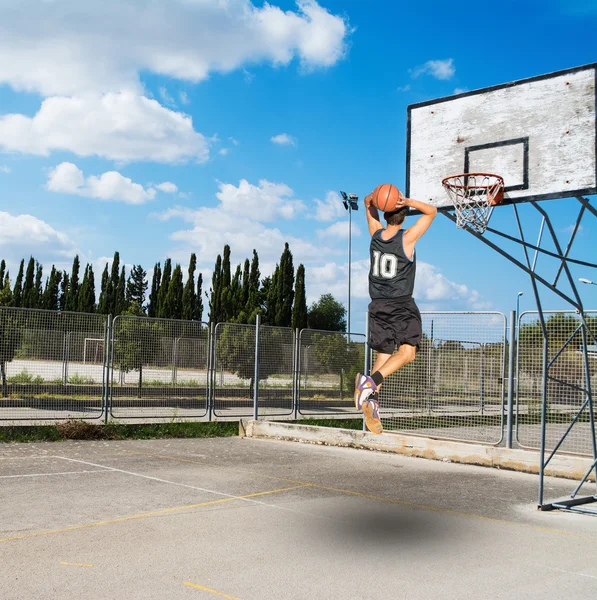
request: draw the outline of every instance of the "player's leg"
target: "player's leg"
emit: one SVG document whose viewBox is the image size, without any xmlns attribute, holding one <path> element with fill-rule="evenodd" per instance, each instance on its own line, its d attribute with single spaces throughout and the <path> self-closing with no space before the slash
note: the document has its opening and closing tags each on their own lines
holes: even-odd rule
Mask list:
<svg viewBox="0 0 597 600">
<path fill-rule="evenodd" d="M 380 372 L 384 379 L 415 359 L 417 350 L 415 346 L 406 343 L 401 345 L 398 351 L 390 356 L 382 363 L 378 367 L 373 369 L 372 373 Z M 380 382 L 378 389 L 381 384 Z"/>
</svg>

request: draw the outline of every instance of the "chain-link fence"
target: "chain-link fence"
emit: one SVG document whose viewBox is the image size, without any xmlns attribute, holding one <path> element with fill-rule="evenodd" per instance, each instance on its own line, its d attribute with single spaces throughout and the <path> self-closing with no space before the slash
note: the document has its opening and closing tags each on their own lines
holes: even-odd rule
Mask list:
<svg viewBox="0 0 597 600">
<path fill-rule="evenodd" d="M 423 336 L 416 359 L 385 380 L 380 391 L 380 403 L 382 422 L 385 430 L 411 433 L 426 436 L 499 444 L 503 438 L 506 341 L 506 318 L 502 313 L 492 312 L 459 313 L 437 312 L 422 312 Z M 374 351 L 372 357 L 373 365 L 377 357 Z"/>
<path fill-rule="evenodd" d="M 297 387 L 298 409 L 301 414 L 306 415 L 333 413 L 356 413 L 354 402 L 354 385 L 356 374 L 364 371 L 365 349 L 366 339 L 364 335 L 322 331 L 312 330 L 301 330 L 299 337 L 299 353 Z"/>
<path fill-rule="evenodd" d="M 45 420 L 79 418 L 91 419 L 102 417 L 106 388 L 105 356 L 99 363 L 90 363 L 85 360 L 85 338 L 100 340 L 104 349 L 106 340 L 108 318 L 102 315 L 71 313 L 0 307 L 0 367 L 2 383 L 2 396 L 0 400 L 0 420 Z"/>
<path fill-rule="evenodd" d="M 167 418 L 179 418 L 200 417 L 207 413 L 208 384 L 209 329 L 206 324 L 194 321 L 182 321 L 131 316 L 118 316 L 113 320 L 112 333 L 110 381 L 110 412 L 113 417 L 121 419 L 146 417 Z"/>
<path fill-rule="evenodd" d="M 546 426 L 546 448 L 551 450 L 560 441 L 586 399 L 586 393 L 581 388 L 586 388 L 587 377 L 591 378 L 593 397 L 597 388 L 597 347 L 592 340 L 587 340 L 589 374 L 585 368 L 579 315 L 571 311 L 543 311 L 547 333 L 547 359 L 550 366 L 548 372 Z M 544 336 L 538 312 L 528 311 L 519 316 L 517 358 L 518 372 L 516 380 L 516 439 L 521 446 L 529 448 L 539 448 L 541 441 L 541 422 L 542 408 Z M 560 447 L 562 451 L 581 454 L 592 454 L 592 436 L 587 407 L 576 422 Z M 597 334 L 597 311 L 585 311 L 585 318 L 593 334 Z"/>
</svg>

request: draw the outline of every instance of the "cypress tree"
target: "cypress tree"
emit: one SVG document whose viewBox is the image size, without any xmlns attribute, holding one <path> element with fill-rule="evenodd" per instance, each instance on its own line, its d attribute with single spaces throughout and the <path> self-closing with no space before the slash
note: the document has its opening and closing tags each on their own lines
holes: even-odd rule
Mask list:
<svg viewBox="0 0 597 600">
<path fill-rule="evenodd" d="M 67 303 L 67 311 L 77 311 L 79 304 L 79 294 L 80 286 L 79 282 L 80 262 L 79 257 L 77 254 L 74 258 L 70 278 L 70 282 Z"/>
<path fill-rule="evenodd" d="M 120 275 L 118 281 L 114 296 L 114 316 L 119 315 L 126 311 L 128 307 L 126 299 L 126 281 L 125 268 L 126 267 L 122 266 Z"/>
<path fill-rule="evenodd" d="M 4 259 L 2 259 L 0 263 L 0 286 L 3 290 L 4 288 L 5 280 L 6 264 Z"/>
<path fill-rule="evenodd" d="M 294 275 L 293 258 L 288 243 L 286 243 L 280 262 L 279 278 L 277 284 L 276 314 L 274 324 L 278 326 L 287 327 L 291 325 L 292 317 L 292 307 L 294 295 Z"/>
<path fill-rule="evenodd" d="M 151 290 L 149 295 L 148 314 L 149 317 L 156 317 L 158 309 L 158 298 L 161 280 L 162 273 L 161 272 L 161 266 L 159 262 L 155 264 L 152 279 Z"/>
<path fill-rule="evenodd" d="M 264 322 L 269 325 L 275 325 L 275 321 L 278 310 L 277 302 L 279 297 L 278 289 L 280 276 L 280 268 L 277 264 L 273 274 L 270 278 L 263 279 L 263 291 L 265 299 L 265 309 Z"/>
<path fill-rule="evenodd" d="M 98 307 L 98 313 L 106 315 L 110 314 L 109 313 L 109 299 L 108 292 L 109 276 L 108 263 L 106 263 L 104 270 L 102 274 L 100 294 L 99 298 Z"/>
<path fill-rule="evenodd" d="M 82 284 L 79 289 L 77 311 L 85 313 L 91 313 L 95 312 L 95 285 L 92 265 L 88 264 L 86 266 Z"/>
<path fill-rule="evenodd" d="M 226 320 L 232 322 L 237 321 L 242 304 L 241 266 L 237 265 L 236 271 L 229 287 L 226 292 L 225 297 Z"/>
<path fill-rule="evenodd" d="M 35 259 L 31 256 L 27 267 L 24 284 L 23 283 L 22 300 L 21 306 L 27 308 L 31 308 L 32 306 L 34 291 L 35 265 Z"/>
<path fill-rule="evenodd" d="M 255 323 L 256 312 L 260 305 L 260 280 L 259 259 L 255 248 L 253 251 L 253 257 L 251 263 L 249 279 L 249 292 L 246 311 L 249 316 L 248 323 Z"/>
<path fill-rule="evenodd" d="M 169 287 L 172 275 L 172 270 L 171 259 L 167 258 L 165 261 L 164 268 L 162 275 L 158 297 L 157 317 L 167 318 L 166 313 L 165 303 L 167 295 L 168 295 Z"/>
<path fill-rule="evenodd" d="M 196 312 L 196 304 L 195 281 L 194 276 L 196 268 L 196 257 L 195 253 L 191 253 L 188 271 L 188 276 L 184 288 L 182 302 L 182 319 L 189 320 L 193 320 Z"/>
<path fill-rule="evenodd" d="M 250 264 L 249 259 L 245 259 L 243 270 L 242 283 L 242 287 L 241 306 L 246 307 L 248 302 L 249 297 L 250 283 Z"/>
<path fill-rule="evenodd" d="M 178 263 L 173 271 L 171 280 L 168 287 L 168 292 L 165 299 L 163 313 L 161 316 L 165 318 L 180 319 L 182 315 L 183 283 L 182 269 Z"/>
<path fill-rule="evenodd" d="M 11 306 L 13 302 L 13 293 L 10 286 L 10 281 L 9 272 L 5 271 L 4 279 L 1 283 L 0 294 L 0 306 Z"/>
<path fill-rule="evenodd" d="M 43 266 L 36 262 L 36 275 L 34 287 L 32 293 L 31 308 L 42 308 L 43 286 L 43 282 L 42 284 L 43 276 Z"/>
<path fill-rule="evenodd" d="M 224 250 L 222 264 L 222 289 L 229 287 L 231 283 L 231 270 L 230 257 L 231 251 L 229 245 L 225 245 Z"/>
<path fill-rule="evenodd" d="M 13 292 L 13 306 L 18 307 L 22 307 L 22 291 L 24 272 L 24 259 L 22 259 L 20 265 Z"/>
<path fill-rule="evenodd" d="M 216 261 L 212 277 L 212 285 L 210 290 L 209 311 L 209 322 L 217 323 L 221 321 L 220 309 L 221 303 L 220 291 L 221 289 L 222 267 L 222 260 L 221 255 L 217 255 Z"/>
<path fill-rule="evenodd" d="M 118 314 L 117 309 L 117 290 L 120 278 L 120 261 L 119 252 L 115 252 L 111 268 L 110 277 L 108 281 L 107 288 L 108 312 L 115 316 Z"/>
<path fill-rule="evenodd" d="M 46 283 L 46 286 L 43 294 L 42 305 L 43 309 L 58 311 L 58 302 L 59 288 L 62 277 L 61 272 L 56 270 L 55 266 L 52 264 L 52 269 L 49 277 Z"/>
<path fill-rule="evenodd" d="M 197 321 L 202 321 L 203 310 L 202 289 L 203 278 L 201 273 L 199 273 L 197 279 L 197 288 L 195 308 L 193 319 Z"/>
<path fill-rule="evenodd" d="M 297 269 L 296 278 L 294 300 L 292 315 L 292 327 L 294 328 L 303 329 L 307 327 L 307 307 L 306 300 L 305 277 L 305 271 L 304 267 L 301 263 Z"/>
<path fill-rule="evenodd" d="M 137 265 L 132 267 L 126 286 L 126 301 L 128 306 L 130 306 L 134 303 L 138 305 L 142 312 L 148 285 L 146 278 L 147 274 L 141 265 Z"/>
<path fill-rule="evenodd" d="M 66 310 L 66 308 L 68 301 L 69 279 L 69 274 L 65 271 L 63 271 L 61 280 L 60 285 L 60 290 L 58 298 L 58 310 L 62 311 Z"/>
</svg>

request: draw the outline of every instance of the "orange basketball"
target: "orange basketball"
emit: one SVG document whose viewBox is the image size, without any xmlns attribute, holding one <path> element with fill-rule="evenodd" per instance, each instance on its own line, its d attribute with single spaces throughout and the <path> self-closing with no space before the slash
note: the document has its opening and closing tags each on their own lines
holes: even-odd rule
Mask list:
<svg viewBox="0 0 597 600">
<path fill-rule="evenodd" d="M 392 212 L 396 207 L 400 196 L 398 188 L 391 184 L 381 184 L 374 189 L 372 196 L 372 204 L 379 210 L 383 212 Z"/>
</svg>

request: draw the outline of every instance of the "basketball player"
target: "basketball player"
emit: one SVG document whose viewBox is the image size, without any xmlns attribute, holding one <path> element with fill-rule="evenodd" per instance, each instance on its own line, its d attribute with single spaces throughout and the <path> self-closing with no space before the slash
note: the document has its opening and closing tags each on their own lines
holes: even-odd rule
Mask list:
<svg viewBox="0 0 597 600">
<path fill-rule="evenodd" d="M 358 374 L 355 383 L 355 406 L 363 411 L 367 428 L 373 433 L 380 434 L 383 430 L 379 415 L 379 389 L 384 379 L 415 359 L 422 334 L 421 315 L 412 297 L 416 269 L 415 244 L 430 226 L 437 213 L 437 209 L 429 204 L 404 197 L 399 190 L 396 208 L 391 212 L 385 212 L 386 228 L 381 224 L 377 208 L 372 203 L 372 193 L 364 198 L 369 231 L 371 236 L 370 253 L 369 290 L 371 300 L 369 307 L 369 342 L 372 349 L 377 351 L 377 357 L 370 376 Z M 403 225 L 409 207 L 423 213 L 406 231 Z"/>
</svg>

